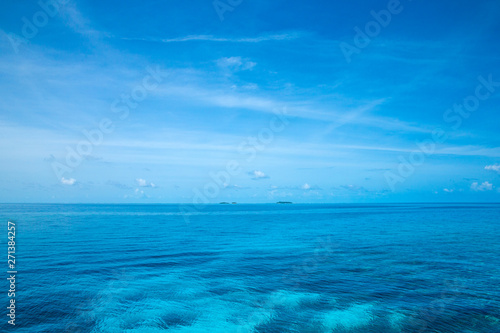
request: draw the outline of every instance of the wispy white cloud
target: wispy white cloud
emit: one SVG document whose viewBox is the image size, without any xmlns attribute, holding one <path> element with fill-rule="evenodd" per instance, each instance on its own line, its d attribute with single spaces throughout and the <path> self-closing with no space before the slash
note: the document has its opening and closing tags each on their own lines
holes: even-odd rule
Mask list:
<svg viewBox="0 0 500 333">
<path fill-rule="evenodd" d="M 139 178 L 137 180 L 136 178 L 137 185 L 140 187 L 149 187 L 154 188 L 157 186 L 154 183 L 146 181 L 145 179 Z"/>
<path fill-rule="evenodd" d="M 321 188 L 320 187 L 315 185 L 311 185 L 307 183 L 306 183 L 299 188 L 302 190 L 310 191 L 315 190 L 321 190 Z"/>
<path fill-rule="evenodd" d="M 223 69 L 228 70 L 235 71 L 233 72 L 240 71 L 249 70 L 256 66 L 256 63 L 251 61 L 247 59 L 243 59 L 243 58 L 238 56 L 236 57 L 224 57 L 217 60 L 217 65 Z"/>
<path fill-rule="evenodd" d="M 153 92 L 160 97 L 166 97 L 173 96 L 186 98 L 190 100 L 195 100 L 210 106 L 235 109 L 244 109 L 266 113 L 274 113 L 286 109 L 287 116 L 314 120 L 331 122 L 332 126 L 327 132 L 346 124 L 357 124 L 384 129 L 399 129 L 403 126 L 413 131 L 422 132 L 422 128 L 406 124 L 395 120 L 377 121 L 371 117 L 367 119 L 361 114 L 368 113 L 385 102 L 382 98 L 374 101 L 361 101 L 347 105 L 340 99 L 334 104 L 319 103 L 306 96 L 301 97 L 299 92 L 291 99 L 284 99 L 267 95 L 254 89 L 241 92 L 222 89 L 215 84 L 207 83 L 203 85 L 197 84 L 188 85 L 172 85 L 166 84 Z M 185 80 L 190 81 L 187 75 Z"/>
<path fill-rule="evenodd" d="M 72 178 L 67 179 L 63 177 L 61 178 L 61 182 L 63 185 L 67 185 L 71 186 L 75 184 L 76 183 L 76 179 Z"/>
<path fill-rule="evenodd" d="M 472 191 L 489 191 L 493 190 L 493 184 L 492 184 L 487 181 L 486 181 L 481 184 L 480 184 L 477 182 L 472 183 L 471 188 Z"/>
<path fill-rule="evenodd" d="M 477 146 L 468 145 L 464 146 L 454 146 L 446 147 L 442 149 L 437 149 L 435 154 L 448 155 L 471 156 L 483 156 L 496 157 L 500 157 L 500 148 L 496 147 L 492 148 L 481 146 Z"/>
<path fill-rule="evenodd" d="M 248 173 L 251 177 L 252 175 L 252 179 L 255 180 L 269 179 L 270 177 L 263 172 L 258 170 L 254 170 L 254 171 Z"/>
<path fill-rule="evenodd" d="M 206 82 L 201 74 L 194 75 L 187 72 L 175 74 L 181 76 L 183 81 L 192 82 L 192 84 L 184 85 L 174 84 L 176 85 L 165 84 L 153 93 L 161 97 L 171 96 L 187 98 L 191 100 L 196 100 L 211 106 L 226 108 L 246 109 L 258 112 L 273 113 L 286 107 L 287 116 L 330 122 L 319 135 L 326 135 L 347 124 L 364 126 L 368 128 L 377 128 L 381 130 L 400 131 L 411 133 L 432 133 L 434 127 L 407 122 L 395 118 L 372 115 L 373 111 L 385 104 L 387 100 L 383 98 L 351 102 L 349 96 L 337 96 L 336 101 L 326 103 L 316 100 L 303 91 L 294 92 L 294 97 L 285 99 L 267 94 L 255 89 L 248 89 L 244 91 L 232 91 L 228 88 L 224 89 L 214 82 Z M 238 70 L 249 69 L 255 66 L 253 62 L 239 57 L 230 57 L 217 60 L 219 67 L 229 69 Z"/>
<path fill-rule="evenodd" d="M 304 183 L 303 185 L 297 186 L 280 186 L 272 185 L 268 188 L 272 191 L 284 190 L 295 191 L 308 191 L 317 190 L 321 190 L 323 189 L 318 186 L 314 185 L 310 185 L 309 183 Z"/>
<path fill-rule="evenodd" d="M 340 186 L 340 187 L 349 191 L 360 192 L 365 192 L 367 191 L 364 187 L 350 184 L 351 185 L 344 185 Z"/>
<path fill-rule="evenodd" d="M 493 164 L 495 165 L 491 165 L 485 166 L 485 170 L 496 171 L 494 172 L 500 173 L 500 164 Z"/>
<path fill-rule="evenodd" d="M 302 36 L 304 34 L 297 32 L 290 33 L 272 34 L 253 37 L 217 37 L 213 35 L 191 35 L 173 38 L 168 38 L 164 39 L 158 38 L 144 38 L 124 37 L 120 39 L 127 40 L 139 40 L 153 42 L 171 43 L 174 42 L 187 42 L 200 41 L 219 42 L 242 43 L 257 43 L 269 41 L 283 41 L 296 39 Z"/>
<path fill-rule="evenodd" d="M 78 7 L 77 2 L 70 2 L 59 7 L 59 13 L 65 26 L 74 32 L 82 36 L 88 40 L 95 47 L 101 49 L 106 47 L 102 41 L 106 37 L 111 37 L 107 32 L 99 30 L 95 28 L 95 24 L 86 16 L 82 12 Z"/>
</svg>

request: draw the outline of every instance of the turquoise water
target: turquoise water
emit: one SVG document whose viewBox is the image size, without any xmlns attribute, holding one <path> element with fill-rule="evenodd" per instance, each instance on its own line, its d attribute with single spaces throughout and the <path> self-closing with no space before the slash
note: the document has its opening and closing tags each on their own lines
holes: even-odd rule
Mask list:
<svg viewBox="0 0 500 333">
<path fill-rule="evenodd" d="M 23 332 L 362 332 L 500 332 L 500 205 L 488 204 L 389 204 L 382 205 L 211 205 L 183 216 L 177 205 L 0 205 L 0 217 L 5 225 L 1 245 L 7 253 L 7 220 L 16 221 L 17 260 L 16 328 L 8 327 L 5 313 L 2 329 Z"/>
</svg>

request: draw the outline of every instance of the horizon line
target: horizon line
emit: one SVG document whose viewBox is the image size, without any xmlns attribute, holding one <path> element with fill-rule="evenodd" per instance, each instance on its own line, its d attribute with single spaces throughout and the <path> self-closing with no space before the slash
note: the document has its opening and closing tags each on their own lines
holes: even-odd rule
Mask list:
<svg viewBox="0 0 500 333">
<path fill-rule="evenodd" d="M 279 204 L 290 204 L 294 205 L 305 204 L 315 204 L 319 205 L 338 204 L 352 204 L 350 205 L 359 204 L 373 205 L 386 204 L 500 204 L 500 202 L 385 202 L 367 203 L 361 202 L 357 203 L 349 202 L 328 202 L 324 203 L 304 202 L 293 202 L 285 201 L 282 203 L 278 202 L 267 202 L 263 203 L 255 202 L 243 202 L 227 203 L 230 205 L 256 205 Z M 138 202 L 126 203 L 108 202 L 96 203 L 88 202 L 90 203 L 81 202 L 67 203 L 53 202 L 55 203 L 47 202 L 2 202 L 0 205 L 24 204 L 45 205 L 194 205 L 198 206 L 219 205 L 224 204 L 224 202 L 214 203 L 195 204 L 193 203 L 140 203 Z"/>
</svg>

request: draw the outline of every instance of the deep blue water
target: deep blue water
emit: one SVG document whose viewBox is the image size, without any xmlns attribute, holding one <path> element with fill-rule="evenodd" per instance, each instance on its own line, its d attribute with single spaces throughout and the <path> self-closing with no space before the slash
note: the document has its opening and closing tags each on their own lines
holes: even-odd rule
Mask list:
<svg viewBox="0 0 500 333">
<path fill-rule="evenodd" d="M 500 332 L 500 204 L 300 205 L 210 205 L 184 216 L 176 205 L 0 205 L 0 219 L 4 233 L 1 237 L 2 252 L 7 253 L 7 220 L 16 221 L 17 261 L 16 328 L 8 327 L 6 313 L 8 284 L 3 278 L 4 302 L 1 329 L 5 331 L 32 332 L 309 332 Z M 5 258 L 3 274 L 7 277 L 7 263 Z"/>
</svg>

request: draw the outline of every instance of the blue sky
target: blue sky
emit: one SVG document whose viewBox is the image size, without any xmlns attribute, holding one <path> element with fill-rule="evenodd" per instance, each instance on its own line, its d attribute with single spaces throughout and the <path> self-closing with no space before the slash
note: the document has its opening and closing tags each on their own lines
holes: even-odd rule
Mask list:
<svg viewBox="0 0 500 333">
<path fill-rule="evenodd" d="M 0 202 L 63 202 L 174 203 L 235 201 L 262 203 L 283 200 L 297 202 L 500 202 L 500 140 L 499 135 L 500 69 L 500 4 L 496 1 L 282 1 L 126 1 L 114 2 L 41 0 L 46 5 L 4 2 L 0 12 L 0 154 Z"/>
</svg>

